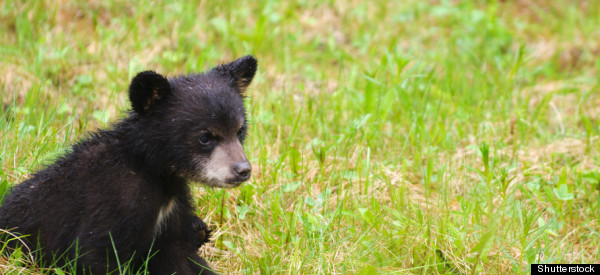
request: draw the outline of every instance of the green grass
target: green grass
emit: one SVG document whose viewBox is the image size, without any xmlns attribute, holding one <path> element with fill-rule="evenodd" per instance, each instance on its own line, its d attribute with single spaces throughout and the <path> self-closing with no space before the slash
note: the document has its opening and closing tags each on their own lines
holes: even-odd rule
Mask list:
<svg viewBox="0 0 600 275">
<path fill-rule="evenodd" d="M 66 1 L 0 1 L 0 98 L 5 107 L 0 109 L 0 189 L 17 183 L 65 151 L 68 146 L 89 131 L 109 125 L 128 108 L 126 91 L 130 78 L 138 71 L 150 69 L 170 75 L 200 71 L 249 53 L 259 58 L 259 71 L 247 94 L 251 127 L 246 149 L 254 169 L 251 181 L 234 190 L 194 188 L 198 214 L 216 230 L 214 241 L 200 252 L 219 271 L 225 274 L 261 273 L 314 274 L 380 274 L 409 273 L 472 274 L 529 273 L 530 263 L 600 263 L 600 154 L 600 85 L 598 78 L 600 67 L 600 1 L 573 1 L 347 1 L 190 1 L 182 3 L 107 1 L 76 2 Z M 0 260 L 4 272 L 45 273 L 27 262 L 26 254 Z"/>
</svg>

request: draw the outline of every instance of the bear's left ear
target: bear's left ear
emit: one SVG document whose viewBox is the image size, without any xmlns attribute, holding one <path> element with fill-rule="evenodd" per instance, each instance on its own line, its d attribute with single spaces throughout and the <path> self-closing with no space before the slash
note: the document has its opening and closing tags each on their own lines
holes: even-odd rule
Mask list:
<svg viewBox="0 0 600 275">
<path fill-rule="evenodd" d="M 243 93 L 249 85 L 254 77 L 257 69 L 257 60 L 253 56 L 249 55 L 238 59 L 230 63 L 225 64 L 215 67 L 213 70 L 217 71 L 226 77 L 228 77 L 231 85 L 239 89 L 239 93 Z"/>
<path fill-rule="evenodd" d="M 129 87 L 129 97 L 134 111 L 141 115 L 147 114 L 159 102 L 172 93 L 171 87 L 167 79 L 163 76 L 153 71 L 145 71 L 139 73 L 133 78 Z"/>
</svg>

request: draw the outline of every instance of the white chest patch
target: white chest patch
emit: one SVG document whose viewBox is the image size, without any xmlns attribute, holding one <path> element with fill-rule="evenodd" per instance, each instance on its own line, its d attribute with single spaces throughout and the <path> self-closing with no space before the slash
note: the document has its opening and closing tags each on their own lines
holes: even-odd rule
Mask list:
<svg viewBox="0 0 600 275">
<path fill-rule="evenodd" d="M 154 234 L 155 236 L 159 236 L 163 230 L 165 226 L 165 224 L 168 219 L 172 214 L 176 208 L 177 206 L 175 199 L 171 199 L 167 204 L 162 206 L 159 211 L 155 224 L 154 229 Z"/>
</svg>

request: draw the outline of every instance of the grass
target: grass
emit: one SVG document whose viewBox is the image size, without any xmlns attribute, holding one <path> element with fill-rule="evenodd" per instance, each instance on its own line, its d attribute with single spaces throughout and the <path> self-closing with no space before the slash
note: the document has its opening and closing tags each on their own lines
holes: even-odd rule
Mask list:
<svg viewBox="0 0 600 275">
<path fill-rule="evenodd" d="M 175 2 L 143 1 L 136 5 L 125 1 L 0 1 L 0 100 L 0 191 L 27 178 L 28 174 L 53 160 L 87 132 L 108 125 L 129 108 L 125 90 L 134 73 L 150 68 L 169 75 L 199 71 L 250 53 L 259 59 L 259 72 L 249 90 L 248 106 L 251 125 L 246 151 L 254 167 L 251 181 L 234 190 L 194 188 L 198 214 L 215 230 L 214 242 L 200 252 L 221 273 L 358 274 L 434 273 L 447 274 L 528 274 L 532 263 L 599 263 L 600 231 L 600 140 L 600 84 L 597 77 L 600 69 L 600 1 L 382 1 L 204 1 Z M 27 261 L 27 254 L 0 260 L 3 272 L 46 273 Z"/>
</svg>

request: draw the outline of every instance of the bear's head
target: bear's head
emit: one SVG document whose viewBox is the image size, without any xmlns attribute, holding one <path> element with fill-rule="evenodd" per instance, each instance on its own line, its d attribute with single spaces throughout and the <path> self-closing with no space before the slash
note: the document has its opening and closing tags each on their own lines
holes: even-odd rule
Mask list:
<svg viewBox="0 0 600 275">
<path fill-rule="evenodd" d="M 244 106 L 244 93 L 257 71 L 257 60 L 250 55 L 231 62 L 215 67 L 205 73 L 182 75 L 168 79 L 152 71 L 141 72 L 133 78 L 128 91 L 133 110 L 132 114 L 137 126 L 128 131 L 137 131 L 138 142 L 145 160 L 150 166 L 170 172 L 186 179 L 217 187 L 235 187 L 250 178 L 251 166 L 242 147 L 247 131 L 246 112 Z"/>
</svg>

